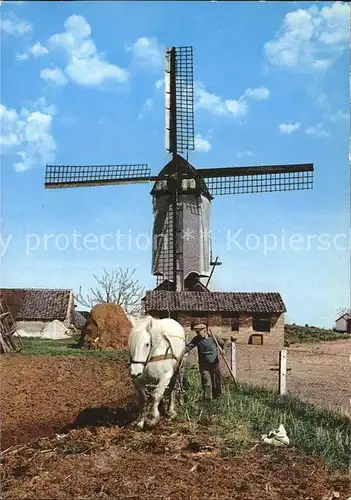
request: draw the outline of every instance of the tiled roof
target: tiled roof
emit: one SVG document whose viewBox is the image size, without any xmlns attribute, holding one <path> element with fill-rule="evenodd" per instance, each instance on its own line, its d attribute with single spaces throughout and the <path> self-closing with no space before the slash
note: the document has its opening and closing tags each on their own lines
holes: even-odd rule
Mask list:
<svg viewBox="0 0 351 500">
<path fill-rule="evenodd" d="M 4 295 L 9 308 L 15 321 L 24 321 L 28 320 L 37 321 L 50 321 L 56 319 L 63 321 L 67 315 L 71 290 L 31 289 L 0 289 L 0 294 Z"/>
<path fill-rule="evenodd" d="M 351 319 L 351 314 L 348 312 L 345 313 L 341 316 L 339 318 L 338 317 L 336 321 L 338 321 L 343 318 L 347 319 Z"/>
<path fill-rule="evenodd" d="M 257 312 L 278 313 L 286 312 L 286 307 L 279 293 L 254 292 L 250 293 L 236 292 L 213 292 L 207 293 L 191 291 L 180 292 L 168 291 L 147 291 L 144 299 L 146 312 L 172 311 L 183 312 L 189 311 L 220 312 L 240 312 L 255 313 Z"/>
</svg>

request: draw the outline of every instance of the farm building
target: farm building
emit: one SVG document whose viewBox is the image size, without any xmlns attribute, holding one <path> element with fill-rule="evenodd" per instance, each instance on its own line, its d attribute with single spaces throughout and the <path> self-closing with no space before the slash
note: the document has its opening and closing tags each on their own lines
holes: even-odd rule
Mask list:
<svg viewBox="0 0 351 500">
<path fill-rule="evenodd" d="M 55 329 L 60 328 L 62 336 L 64 336 L 64 331 L 71 325 L 77 324 L 78 328 L 85 320 L 75 311 L 74 304 L 74 298 L 72 290 L 52 289 L 1 289 L 0 294 L 4 296 L 8 307 L 17 325 L 17 331 L 24 336 L 35 336 L 46 337 L 44 331 L 50 330 L 50 326 L 55 320 Z M 54 332 L 50 332 L 47 336 L 51 337 Z M 60 336 L 57 332 L 55 336 Z"/>
<path fill-rule="evenodd" d="M 335 325 L 335 330 L 338 332 L 351 333 L 351 314 L 349 313 L 345 313 L 336 320 Z"/>
<path fill-rule="evenodd" d="M 161 290 L 147 291 L 143 299 L 145 313 L 160 318 L 169 316 L 180 322 L 189 336 L 195 324 L 206 323 L 213 333 L 217 332 L 225 338 L 235 337 L 240 344 L 257 344 L 279 346 L 284 346 L 284 315 L 286 307 L 279 293 L 262 293 L 221 292 L 203 291 L 188 291 L 180 292 Z"/>
</svg>

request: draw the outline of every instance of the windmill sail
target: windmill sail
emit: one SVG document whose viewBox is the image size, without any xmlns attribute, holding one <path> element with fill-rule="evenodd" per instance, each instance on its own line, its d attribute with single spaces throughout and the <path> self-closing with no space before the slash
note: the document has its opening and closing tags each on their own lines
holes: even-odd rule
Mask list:
<svg viewBox="0 0 351 500">
<path fill-rule="evenodd" d="M 307 190 L 312 189 L 313 185 L 313 164 L 294 164 L 289 165 L 254 166 L 250 167 L 227 167 L 208 169 L 197 169 L 197 173 L 203 178 L 210 192 L 213 196 L 222 195 L 230 195 L 284 191 Z"/>
<path fill-rule="evenodd" d="M 165 150 L 174 154 L 183 153 L 187 150 L 194 150 L 194 96 L 193 73 L 193 47 L 189 46 L 173 47 L 166 50 L 165 61 Z"/>
<path fill-rule="evenodd" d="M 53 165 L 46 165 L 45 188 L 60 188 L 105 185 L 149 182 L 154 179 L 150 175 L 150 169 L 147 164 L 121 164 L 117 165 Z"/>
</svg>

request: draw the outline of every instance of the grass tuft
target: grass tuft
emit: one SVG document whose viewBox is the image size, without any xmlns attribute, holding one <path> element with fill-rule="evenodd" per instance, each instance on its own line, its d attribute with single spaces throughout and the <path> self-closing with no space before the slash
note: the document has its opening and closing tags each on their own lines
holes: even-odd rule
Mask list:
<svg viewBox="0 0 351 500">
<path fill-rule="evenodd" d="M 72 356 L 81 357 L 100 358 L 116 360 L 127 360 L 127 353 L 111 349 L 109 350 L 91 350 L 78 347 L 78 343 L 74 338 L 58 340 L 44 339 L 29 337 L 21 338 L 23 347 L 19 355 L 34 355 L 57 356 Z"/>
<path fill-rule="evenodd" d="M 229 454 L 236 453 L 248 448 L 261 439 L 261 435 L 277 427 L 282 423 L 285 427 L 290 440 L 290 445 L 302 453 L 323 458 L 328 469 L 332 471 L 347 472 L 350 465 L 351 433 L 351 424 L 349 419 L 341 414 L 306 403 L 295 397 L 280 395 L 267 390 L 242 384 L 238 385 L 237 391 L 229 380 L 224 379 L 222 396 L 218 400 L 208 403 L 202 402 L 202 391 L 198 371 L 191 367 L 187 372 L 187 377 L 190 385 L 184 406 L 180 408 L 179 418 L 188 420 L 191 426 L 196 430 L 196 426 L 206 426 L 209 432 L 213 432 L 223 439 L 223 454 Z"/>
</svg>

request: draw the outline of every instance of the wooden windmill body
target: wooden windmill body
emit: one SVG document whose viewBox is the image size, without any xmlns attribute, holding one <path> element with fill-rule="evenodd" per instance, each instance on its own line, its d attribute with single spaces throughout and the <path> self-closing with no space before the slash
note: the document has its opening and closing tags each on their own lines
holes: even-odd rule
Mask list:
<svg viewBox="0 0 351 500">
<path fill-rule="evenodd" d="M 311 189 L 313 178 L 313 164 L 278 165 L 243 167 L 229 167 L 196 169 L 184 158 L 183 154 L 195 149 L 194 138 L 194 97 L 193 74 L 193 47 L 173 47 L 166 50 L 165 93 L 166 150 L 171 156 L 170 160 L 157 176 L 152 176 L 149 167 L 145 164 L 81 166 L 46 166 L 45 188 L 83 187 L 88 186 L 149 182 L 154 183 L 151 193 L 153 201 L 153 223 L 152 274 L 157 277 L 157 283 L 167 283 L 168 289 L 183 291 L 188 276 L 211 277 L 215 266 L 220 264 L 217 257 L 213 262 L 211 252 L 211 203 L 215 195 L 255 193 Z"/>
</svg>

